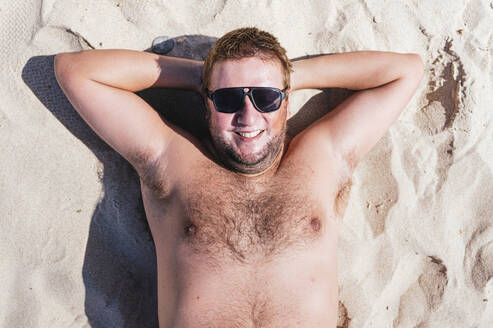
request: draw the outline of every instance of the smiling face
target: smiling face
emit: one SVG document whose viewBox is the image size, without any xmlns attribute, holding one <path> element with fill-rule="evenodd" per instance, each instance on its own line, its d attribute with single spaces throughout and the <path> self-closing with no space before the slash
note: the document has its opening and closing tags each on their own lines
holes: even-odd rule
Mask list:
<svg viewBox="0 0 493 328">
<path fill-rule="evenodd" d="M 243 107 L 233 114 L 217 112 L 211 99 L 206 98 L 207 118 L 213 145 L 222 162 L 235 171 L 248 174 L 254 174 L 262 172 L 269 168 L 280 154 L 286 133 L 286 123 L 288 102 L 285 97 L 279 110 L 268 113 L 262 113 L 256 110 L 249 97 L 245 95 Z M 237 60 L 228 60 L 217 62 L 213 67 L 209 89 L 213 91 L 221 88 L 254 86 L 259 87 L 272 87 L 280 89 L 284 89 L 282 72 L 280 63 L 275 60 L 266 60 L 256 57 L 248 57 Z M 252 137 L 250 136 L 260 131 L 258 135 Z"/>
</svg>

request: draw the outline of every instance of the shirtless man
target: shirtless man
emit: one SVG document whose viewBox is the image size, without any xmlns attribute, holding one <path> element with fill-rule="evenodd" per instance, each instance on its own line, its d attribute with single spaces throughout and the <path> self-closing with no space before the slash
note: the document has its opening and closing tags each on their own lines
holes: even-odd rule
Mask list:
<svg viewBox="0 0 493 328">
<path fill-rule="evenodd" d="M 274 36 L 254 28 L 245 28 L 230 32 L 218 40 L 203 62 L 128 50 L 93 50 L 58 54 L 55 58 L 55 72 L 58 83 L 79 114 L 105 141 L 129 161 L 139 174 L 145 211 L 155 243 L 158 273 L 158 315 L 161 328 L 224 327 L 336 327 L 338 305 L 337 252 L 338 234 L 345 209 L 353 171 L 358 163 L 386 132 L 412 97 L 423 76 L 423 64 L 420 55 L 370 51 L 335 54 L 291 62 Z M 210 137 L 201 140 L 163 121 L 157 113 L 133 92 L 155 87 L 189 89 L 201 93 L 205 100 Z M 307 88 L 344 88 L 360 90 L 293 138 L 286 136 L 286 124 L 290 91 Z"/>
</svg>

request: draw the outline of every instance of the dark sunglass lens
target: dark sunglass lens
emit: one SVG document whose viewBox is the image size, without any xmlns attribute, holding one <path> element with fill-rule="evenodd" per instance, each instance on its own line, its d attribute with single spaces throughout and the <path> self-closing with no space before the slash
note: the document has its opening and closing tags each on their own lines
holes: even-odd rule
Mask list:
<svg viewBox="0 0 493 328">
<path fill-rule="evenodd" d="M 254 89 L 252 93 L 254 100 L 256 104 L 261 110 L 265 112 L 269 112 L 277 110 L 280 106 L 281 102 L 281 94 L 279 91 L 270 89 Z"/>
<path fill-rule="evenodd" d="M 217 110 L 221 112 L 228 113 L 232 113 L 238 110 L 242 104 L 243 96 L 243 92 L 241 88 L 239 89 L 225 89 L 219 90 L 214 93 L 214 102 Z"/>
</svg>

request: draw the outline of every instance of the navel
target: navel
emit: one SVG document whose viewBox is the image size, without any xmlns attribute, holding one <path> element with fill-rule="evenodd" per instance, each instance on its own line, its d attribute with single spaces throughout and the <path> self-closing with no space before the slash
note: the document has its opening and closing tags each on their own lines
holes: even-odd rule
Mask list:
<svg viewBox="0 0 493 328">
<path fill-rule="evenodd" d="M 314 231 L 319 231 L 321 227 L 321 223 L 319 219 L 315 217 L 316 218 L 312 218 L 311 223 L 311 227 L 312 227 Z"/>
</svg>

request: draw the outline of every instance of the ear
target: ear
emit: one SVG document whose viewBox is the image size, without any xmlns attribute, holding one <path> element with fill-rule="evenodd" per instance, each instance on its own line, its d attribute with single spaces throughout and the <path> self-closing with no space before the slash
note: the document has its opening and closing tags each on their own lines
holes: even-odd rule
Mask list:
<svg viewBox="0 0 493 328">
<path fill-rule="evenodd" d="M 288 90 L 286 95 L 285 100 L 284 100 L 287 111 L 287 117 L 290 117 L 291 115 L 291 110 L 289 104 L 290 93 L 288 92 L 291 90 Z"/>
<path fill-rule="evenodd" d="M 205 116 L 206 122 L 208 122 L 210 118 L 211 114 L 211 112 L 210 114 L 211 109 L 207 101 L 207 98 L 204 99 L 205 111 Z"/>
</svg>

